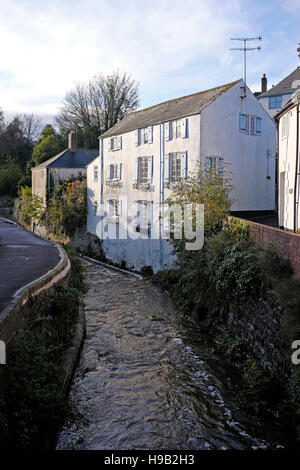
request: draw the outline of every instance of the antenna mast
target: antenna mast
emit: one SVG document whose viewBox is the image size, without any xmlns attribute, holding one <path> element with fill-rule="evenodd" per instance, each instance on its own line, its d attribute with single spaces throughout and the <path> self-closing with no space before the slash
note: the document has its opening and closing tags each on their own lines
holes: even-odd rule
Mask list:
<svg viewBox="0 0 300 470">
<path fill-rule="evenodd" d="M 247 42 L 249 41 L 253 41 L 257 40 L 261 42 L 262 38 L 261 36 L 257 37 L 249 37 L 235 38 L 231 38 L 232 41 L 241 41 L 244 43 L 243 47 L 237 48 L 230 48 L 230 50 L 244 51 L 244 80 L 245 84 L 244 91 L 244 98 L 246 95 L 246 80 L 247 76 L 246 74 L 247 70 L 246 65 L 247 57 L 246 55 L 248 51 L 261 50 L 261 46 L 255 47 L 247 47 Z"/>
</svg>

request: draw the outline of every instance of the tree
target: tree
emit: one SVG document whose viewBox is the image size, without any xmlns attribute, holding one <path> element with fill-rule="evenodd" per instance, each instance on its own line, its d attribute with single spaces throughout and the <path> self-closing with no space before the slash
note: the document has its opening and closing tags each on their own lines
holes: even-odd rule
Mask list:
<svg viewBox="0 0 300 470">
<path fill-rule="evenodd" d="M 21 122 L 21 126 L 24 138 L 29 142 L 33 144 L 37 142 L 41 132 L 41 118 L 36 116 L 32 113 L 33 114 L 23 114 L 19 116 L 18 116 Z"/>
<path fill-rule="evenodd" d="M 127 74 L 116 71 L 110 75 L 105 76 L 100 73 L 96 75 L 87 83 L 77 83 L 72 91 L 67 94 L 61 110 L 56 119 L 62 134 L 67 134 L 71 129 L 76 129 L 80 145 L 85 147 L 96 148 L 98 145 L 98 136 L 110 128 L 127 115 L 131 111 L 136 109 L 139 103 L 138 92 L 138 84 Z"/>
<path fill-rule="evenodd" d="M 32 154 L 32 160 L 35 165 L 37 165 L 45 161 L 61 152 L 65 148 L 65 144 L 64 140 L 61 135 L 57 134 L 52 126 L 49 124 L 44 127 L 41 133 L 41 138 L 39 143 L 34 146 Z"/>
<path fill-rule="evenodd" d="M 12 159 L 8 159 L 0 169 L 0 196 L 15 197 L 17 194 L 19 182 L 22 176 L 22 170 L 19 164 L 18 164 Z"/>
</svg>

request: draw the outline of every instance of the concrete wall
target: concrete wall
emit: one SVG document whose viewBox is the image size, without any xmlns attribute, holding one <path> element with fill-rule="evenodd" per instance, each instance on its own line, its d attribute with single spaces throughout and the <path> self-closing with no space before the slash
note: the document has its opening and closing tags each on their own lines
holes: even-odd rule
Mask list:
<svg viewBox="0 0 300 470">
<path fill-rule="evenodd" d="M 241 101 L 240 97 L 243 80 L 216 100 L 201 113 L 201 160 L 204 166 L 206 155 L 216 155 L 223 156 L 234 188 L 232 195 L 234 201 L 231 208 L 232 211 L 254 211 L 275 210 L 275 164 L 276 142 L 276 127 L 270 117 L 258 102 L 249 89 L 247 89 L 247 97 Z M 240 132 L 239 127 L 239 113 L 247 114 L 262 118 L 262 135 L 251 135 Z"/>
<path fill-rule="evenodd" d="M 293 108 L 283 115 L 284 116 L 289 116 L 289 127 L 288 136 L 282 138 L 282 132 L 283 118 L 282 116 L 279 122 L 279 172 L 278 179 L 279 195 L 278 199 L 279 217 L 279 225 L 291 230 L 294 230 L 294 202 L 295 182 L 296 160 L 297 118 L 297 108 Z M 300 228 L 299 223 L 299 207 L 298 210 L 298 215 L 296 223 L 296 229 Z"/>
</svg>

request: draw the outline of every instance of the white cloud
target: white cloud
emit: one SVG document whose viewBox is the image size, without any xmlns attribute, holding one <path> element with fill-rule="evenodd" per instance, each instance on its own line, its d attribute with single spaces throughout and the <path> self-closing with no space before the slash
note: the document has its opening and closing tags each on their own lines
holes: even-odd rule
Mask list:
<svg viewBox="0 0 300 470">
<path fill-rule="evenodd" d="M 141 82 L 141 106 L 150 105 L 165 99 L 196 91 L 234 80 L 243 76 L 242 53 L 229 52 L 230 37 L 257 33 L 257 19 L 253 14 L 264 11 L 258 3 L 254 8 L 243 0 L 126 0 L 72 0 L 45 0 L 41 3 L 34 0 L 0 0 L 0 15 L 1 27 L 0 34 L 1 52 L 0 75 L 0 106 L 4 109 L 21 112 L 56 113 L 65 93 L 72 88 L 75 82 L 87 80 L 99 71 L 107 73 L 117 68 L 131 73 L 133 78 Z M 249 58 L 254 73 L 253 82 L 257 82 L 262 71 L 262 64 L 271 63 L 271 54 Z M 292 0 L 286 0 L 285 4 L 292 4 Z"/>
<path fill-rule="evenodd" d="M 27 111 L 55 112 L 64 95 L 76 81 L 86 80 L 99 71 L 106 73 L 118 68 L 130 72 L 134 78 L 141 82 L 142 93 L 147 98 L 147 89 L 161 85 L 166 91 L 175 87 L 177 74 L 197 62 L 213 57 L 217 64 L 228 63 L 230 60 L 224 39 L 228 37 L 233 26 L 237 29 L 241 26 L 231 19 L 232 7 L 239 8 L 239 0 L 227 0 L 224 5 L 214 0 L 158 1 L 142 1 L 114 2 L 90 0 L 84 1 L 63 2 L 49 1 L 39 3 L 31 1 L 0 0 L 0 18 L 1 22 L 0 43 L 5 46 L 1 53 L 1 66 L 11 75 L 11 79 L 4 81 L 0 88 L 0 104 L 3 108 Z M 203 68 L 202 75 L 207 74 Z"/>
</svg>

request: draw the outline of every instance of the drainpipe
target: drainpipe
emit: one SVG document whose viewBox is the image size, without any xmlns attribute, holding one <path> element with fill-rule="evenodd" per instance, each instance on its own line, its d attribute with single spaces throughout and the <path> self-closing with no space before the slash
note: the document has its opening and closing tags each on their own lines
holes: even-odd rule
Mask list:
<svg viewBox="0 0 300 470">
<path fill-rule="evenodd" d="M 297 193 L 298 174 L 298 170 L 299 150 L 299 102 L 297 105 L 297 117 L 296 121 L 297 125 L 296 144 L 296 155 L 295 172 L 294 193 L 294 232 L 296 232 L 297 228 L 297 214 L 298 210 Z"/>
<path fill-rule="evenodd" d="M 163 187 L 164 183 L 163 176 L 164 171 L 163 169 L 164 163 L 164 159 L 162 145 L 162 123 L 160 123 L 160 177 L 159 198 L 159 235 L 160 257 L 160 264 L 162 267 L 163 261 L 163 249 L 162 230 L 161 205 L 163 201 Z"/>
</svg>

